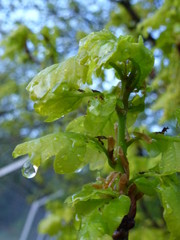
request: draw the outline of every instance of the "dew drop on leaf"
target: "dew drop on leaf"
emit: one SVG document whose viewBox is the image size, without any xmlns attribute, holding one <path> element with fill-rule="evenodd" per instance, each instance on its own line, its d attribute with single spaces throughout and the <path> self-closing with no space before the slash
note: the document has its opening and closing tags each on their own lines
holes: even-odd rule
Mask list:
<svg viewBox="0 0 180 240">
<path fill-rule="evenodd" d="M 38 170 L 38 167 L 34 165 L 33 166 L 29 160 L 25 162 L 22 169 L 22 175 L 27 178 L 31 178 L 35 177 L 36 174 Z"/>
<path fill-rule="evenodd" d="M 75 173 L 78 173 L 82 171 L 82 168 L 80 168 L 76 170 Z"/>
</svg>

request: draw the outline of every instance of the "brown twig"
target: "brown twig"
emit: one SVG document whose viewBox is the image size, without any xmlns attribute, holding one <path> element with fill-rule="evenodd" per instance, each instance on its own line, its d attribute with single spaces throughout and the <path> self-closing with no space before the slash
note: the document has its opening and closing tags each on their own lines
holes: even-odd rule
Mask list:
<svg viewBox="0 0 180 240">
<path fill-rule="evenodd" d="M 112 238 L 114 239 L 112 240 L 128 240 L 129 230 L 133 228 L 135 224 L 135 220 L 134 220 L 136 213 L 136 203 L 143 195 L 142 193 L 138 192 L 135 184 L 132 184 L 129 189 L 128 194 L 129 197 L 131 201 L 131 204 L 129 212 L 126 216 L 125 215 L 121 223 L 114 233 L 113 234 Z"/>
</svg>

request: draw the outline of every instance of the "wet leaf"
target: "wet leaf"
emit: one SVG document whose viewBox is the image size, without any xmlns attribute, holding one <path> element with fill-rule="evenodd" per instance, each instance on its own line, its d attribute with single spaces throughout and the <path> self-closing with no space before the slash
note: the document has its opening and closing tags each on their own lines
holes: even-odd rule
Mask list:
<svg viewBox="0 0 180 240">
<path fill-rule="evenodd" d="M 179 222 L 180 224 L 180 207 L 179 203 L 180 195 L 180 179 L 175 174 L 170 176 L 162 177 L 160 182 L 158 186 L 157 187 L 157 192 L 159 193 L 162 203 L 164 210 L 164 218 L 167 224 L 167 226 L 171 234 L 171 239 L 176 240 L 180 239 Z"/>
<path fill-rule="evenodd" d="M 118 193 L 114 191 L 110 188 L 104 189 L 98 189 L 92 186 L 92 184 L 86 184 L 88 185 L 84 185 L 81 191 L 73 195 L 66 200 L 67 203 L 75 205 L 76 204 L 80 201 L 85 201 L 95 199 L 105 199 L 114 197 L 118 197 L 119 195 Z"/>
<path fill-rule="evenodd" d="M 158 180 L 154 178 L 150 178 L 140 177 L 141 178 L 137 178 L 134 182 L 136 185 L 139 191 L 147 195 L 152 196 L 156 194 L 156 189 L 158 182 Z"/>
<path fill-rule="evenodd" d="M 99 98 L 92 99 L 88 107 L 86 116 L 84 119 L 84 126 L 86 131 L 90 134 L 94 136 L 101 135 L 109 136 L 113 136 L 114 134 L 114 124 L 117 120 L 117 115 L 115 109 L 116 105 L 116 101 L 117 101 L 115 96 L 107 95 L 106 95 L 104 99 L 97 99 Z"/>
<path fill-rule="evenodd" d="M 88 82 L 92 83 L 91 82 L 91 77 L 93 73 L 103 66 L 107 67 L 111 61 L 114 65 L 114 63 L 119 62 L 125 62 L 128 60 L 132 60 L 138 68 L 139 73 L 138 80 L 138 87 L 140 87 L 145 79 L 152 69 L 154 61 L 152 53 L 145 47 L 141 38 L 140 37 L 138 43 L 130 36 L 121 36 L 117 39 L 110 31 L 104 30 L 96 33 L 92 33 L 83 39 L 81 40 L 78 54 L 77 58 L 78 58 L 81 64 L 89 66 L 88 75 Z"/>
<path fill-rule="evenodd" d="M 13 153 L 14 158 L 27 154 L 32 158 L 31 160 L 31 164 L 35 164 L 37 166 L 44 163 L 48 158 L 55 156 L 54 164 L 54 168 L 56 172 L 61 174 L 74 172 L 80 169 L 89 163 L 92 164 L 96 163 L 93 169 L 97 169 L 102 168 L 106 160 L 107 160 L 106 155 L 106 151 L 104 147 L 99 143 L 97 139 L 89 137 L 81 134 L 69 132 L 60 132 L 58 133 L 50 134 L 40 138 L 27 142 L 21 144 L 16 147 Z M 92 155 L 88 152 L 92 150 Z"/>
<path fill-rule="evenodd" d="M 31 99 L 36 102 L 34 106 L 36 111 L 41 115 L 47 117 L 46 121 L 53 121 L 74 110 L 80 105 L 85 98 L 96 94 L 91 91 L 81 92 L 78 91 L 80 85 L 86 82 L 87 67 L 79 64 L 76 59 L 76 57 L 73 57 L 60 64 L 56 64 L 49 67 L 43 70 L 31 81 L 27 87 L 28 92 L 29 91 Z"/>
<path fill-rule="evenodd" d="M 124 216 L 128 213 L 130 205 L 130 199 L 126 196 L 120 196 L 119 198 L 111 199 L 102 199 L 101 201 L 95 200 L 90 200 L 83 202 L 83 206 L 81 202 L 80 205 L 77 210 L 79 209 L 80 211 L 79 215 L 78 215 L 81 220 L 80 225 L 79 235 L 79 239 L 105 239 L 108 237 L 112 236 L 113 233 L 117 228 L 121 222 Z M 85 208 L 85 212 L 81 211 L 82 207 L 84 210 Z M 90 211 L 87 210 L 86 209 L 90 209 Z"/>
<path fill-rule="evenodd" d="M 130 201 L 129 197 L 123 195 L 118 198 L 112 200 L 106 205 L 105 205 L 103 210 L 102 211 L 102 216 L 105 221 L 107 224 L 108 231 L 107 233 L 112 236 L 113 233 L 117 228 L 120 224 L 124 216 L 128 214 L 130 206 Z"/>
</svg>

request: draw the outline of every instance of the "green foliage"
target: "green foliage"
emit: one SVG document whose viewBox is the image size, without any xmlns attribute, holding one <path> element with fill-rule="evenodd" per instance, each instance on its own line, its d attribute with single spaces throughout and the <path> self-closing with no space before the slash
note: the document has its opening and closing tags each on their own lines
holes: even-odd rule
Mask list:
<svg viewBox="0 0 180 240">
<path fill-rule="evenodd" d="M 178 203 L 179 194 L 180 150 L 180 137 L 165 136 L 163 131 L 158 133 L 144 133 L 138 126 L 134 132 L 134 125 L 139 113 L 143 112 L 145 107 L 146 87 L 147 78 L 153 68 L 154 60 L 152 52 L 144 46 L 143 39 L 140 35 L 136 43 L 136 37 L 128 36 L 117 37 L 108 30 L 103 30 L 99 32 L 94 32 L 81 39 L 77 55 L 66 60 L 59 64 L 55 64 L 43 70 L 32 79 L 27 88 L 33 101 L 35 110 L 48 121 L 54 121 L 83 106 L 87 105 L 86 113 L 79 115 L 68 124 L 64 132 L 53 133 L 37 139 L 17 145 L 13 153 L 14 158 L 28 153 L 29 159 L 26 165 L 33 172 L 34 165 L 39 167 L 49 160 L 54 161 L 54 169 L 56 173 L 62 174 L 79 172 L 88 163 L 90 170 L 103 170 L 99 175 L 109 175 L 105 178 L 99 177 L 96 182 L 84 185 L 80 191 L 67 198 L 66 203 L 73 207 L 75 214 L 67 206 L 57 213 L 53 212 L 39 224 L 39 231 L 44 234 L 57 235 L 59 239 L 101 239 L 108 240 L 112 239 L 114 234 L 120 234 L 120 237 L 129 232 L 135 218 L 137 201 L 144 195 L 159 197 L 164 209 L 164 217 L 172 239 L 177 240 L 180 236 L 178 227 L 180 220 L 180 211 Z M 162 70 L 158 76 L 162 81 L 161 90 L 168 89 L 154 105 L 154 109 L 164 108 L 164 99 L 169 102 L 165 112 L 165 120 L 175 116 L 179 122 L 179 82 L 176 78 L 178 71 L 178 49 L 174 50 L 173 56 L 166 47 L 180 44 L 175 33 L 172 41 L 168 38 L 162 41 L 157 41 L 156 47 L 162 49 L 164 56 L 170 59 L 176 56 L 174 68 L 172 63 Z M 139 23 L 138 29 L 143 29 L 143 36 L 148 38 L 148 28 L 158 29 L 162 24 L 166 24 L 167 28 L 160 38 L 178 30 L 172 26 L 176 19 L 176 9 L 172 8 L 169 14 L 164 19 L 164 16 L 172 4 L 167 0 L 153 17 Z M 91 88 L 91 84 L 95 83 L 96 77 L 100 79 L 106 69 L 113 69 L 118 84 L 108 91 L 98 91 Z M 163 225 L 162 230 L 152 228 L 152 232 L 146 229 L 147 236 L 142 239 L 154 238 L 154 233 L 159 239 L 163 239 L 165 231 Z M 51 33 L 49 28 L 45 27 L 40 31 L 45 41 Z M 142 234 L 141 226 L 130 235 L 132 239 L 136 239 L 138 234 Z M 116 25 L 124 19 L 112 13 L 112 24 L 115 20 Z M 136 20 L 126 25 L 130 28 L 134 28 L 139 20 L 135 15 Z M 73 228 L 70 236 L 68 230 L 71 224 L 77 227 L 77 238 Z M 125 3 L 121 11 L 127 16 L 127 7 Z M 152 87 L 158 93 L 157 79 Z M 175 103 L 170 113 L 168 112 L 173 98 Z M 141 16 L 147 17 L 148 13 L 147 9 Z M 139 9 L 141 4 L 137 4 L 134 9 Z M 177 1 L 173 1 L 173 6 L 177 7 Z M 27 170 L 24 165 L 24 176 Z M 50 45 L 56 43 L 49 41 Z M 152 19 L 157 22 L 151 23 Z M 169 79 L 165 81 L 168 74 Z"/>
<path fill-rule="evenodd" d="M 103 66 L 108 67 L 108 64 L 119 62 L 123 62 L 129 59 L 134 63 L 138 65 L 138 74 L 137 78 L 138 83 L 138 87 L 141 87 L 142 82 L 152 69 L 153 63 L 153 57 L 151 53 L 144 47 L 142 38 L 139 38 L 138 43 L 135 42 L 133 38 L 129 36 L 116 38 L 113 34 L 105 30 L 98 33 L 93 33 L 89 35 L 80 41 L 80 46 L 78 54 L 78 58 L 81 64 L 88 65 L 89 69 L 87 76 L 87 81 L 91 83 L 91 77 L 93 72 L 98 70 Z"/>
<path fill-rule="evenodd" d="M 180 137 L 172 137 L 166 136 L 159 134 L 151 134 L 152 140 L 153 141 L 149 144 L 145 143 L 147 151 L 149 152 L 151 156 L 155 156 L 160 154 L 161 153 L 162 154 L 161 159 L 159 162 L 159 170 L 160 174 L 164 175 L 168 175 L 176 172 L 180 172 L 180 167 L 179 163 L 180 151 L 179 153 L 180 145 Z"/>
<path fill-rule="evenodd" d="M 62 239 L 68 240 L 70 238 L 75 240 L 76 238 L 76 232 L 73 226 L 73 220 L 74 214 L 72 210 L 72 209 L 67 206 L 60 204 L 60 202 L 59 201 L 55 201 L 50 203 L 46 207 L 49 212 L 49 215 L 41 221 L 38 227 L 38 231 L 42 234 L 47 234 L 51 236 L 53 236 L 57 235 L 61 238 L 58 239 Z"/>
<path fill-rule="evenodd" d="M 103 204 L 103 201 L 97 205 L 93 204 L 93 210 L 88 214 L 83 214 L 79 216 L 78 216 L 81 220 L 80 230 L 79 232 L 78 239 L 111 239 L 111 237 L 110 237 L 114 231 L 118 226 L 122 219 L 128 212 L 130 204 L 130 203 L 129 199 L 125 196 L 120 196 L 119 198 L 111 200 L 109 203 Z M 91 207 L 92 202 L 87 202 L 86 207 Z M 79 208 L 84 208 L 80 204 Z"/>
<path fill-rule="evenodd" d="M 83 83 L 85 83 L 86 79 L 87 67 L 80 65 L 77 61 L 75 57 L 74 57 L 67 60 L 61 64 L 56 64 L 45 69 L 40 72 L 30 83 L 27 88 L 33 101 L 35 101 L 35 108 L 38 113 L 44 116 L 48 116 L 47 121 L 53 121 L 67 113 L 75 109 L 79 106 L 82 101 L 84 97 L 88 96 L 88 93 L 82 93 L 78 92 L 79 86 Z M 60 103 L 63 102 L 63 104 Z"/>
<path fill-rule="evenodd" d="M 69 204 L 73 204 L 75 207 L 77 215 L 76 218 L 80 231 L 77 239 L 95 239 L 93 238 L 102 239 L 111 239 L 110 237 L 118 226 L 122 220 L 123 216 L 127 214 L 130 206 L 130 199 L 126 196 L 118 196 L 119 194 L 114 192 L 110 189 L 97 189 L 90 185 L 85 185 L 82 191 L 74 195 L 70 198 L 65 201 Z"/>
<path fill-rule="evenodd" d="M 43 163 L 51 157 L 55 156 L 54 164 L 54 168 L 57 173 L 69 173 L 74 172 L 81 168 L 87 164 L 91 164 L 94 166 L 94 170 L 102 166 L 102 162 L 103 164 L 105 158 L 102 154 L 106 154 L 106 150 L 97 140 L 81 134 L 69 132 L 65 133 L 61 132 L 59 133 L 49 134 L 49 135 L 27 142 L 21 144 L 16 147 L 13 153 L 13 156 L 16 157 L 27 154 L 31 157 L 31 161 L 34 165 L 38 166 Z M 88 151 L 92 151 L 96 157 L 93 157 L 93 154 L 89 155 Z M 95 167 L 94 161 L 99 163 L 99 166 Z M 96 154 L 96 150 L 98 153 L 100 154 Z"/>
<path fill-rule="evenodd" d="M 171 239 L 177 240 L 180 236 L 179 226 L 180 218 L 180 213 L 179 200 L 178 200 L 180 196 L 180 182 L 179 178 L 176 174 L 165 177 L 163 177 L 160 179 L 161 181 L 157 189 L 158 192 L 160 196 L 164 210 L 164 217 L 166 221 L 167 225 L 168 228 L 171 233 Z"/>
<path fill-rule="evenodd" d="M 23 60 L 26 60 L 26 56 L 25 51 L 26 53 L 27 40 L 32 38 L 36 35 L 33 36 L 33 34 L 29 28 L 24 25 L 20 25 L 16 30 L 12 32 L 10 36 L 5 40 L 4 39 L 1 43 L 1 46 L 4 46 L 5 50 L 4 54 L 3 55 L 4 58 L 7 57 L 11 59 L 15 59 L 16 57 L 21 62 L 20 57 L 16 56 L 16 52 L 22 52 L 23 54 Z"/>
</svg>

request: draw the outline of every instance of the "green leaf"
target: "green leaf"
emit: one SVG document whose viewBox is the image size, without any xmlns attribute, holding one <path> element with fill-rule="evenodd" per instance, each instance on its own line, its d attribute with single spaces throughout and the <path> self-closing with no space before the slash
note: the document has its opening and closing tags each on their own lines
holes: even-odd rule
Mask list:
<svg viewBox="0 0 180 240">
<path fill-rule="evenodd" d="M 98 98 L 92 99 L 88 107 L 86 116 L 84 119 L 84 126 L 86 131 L 90 134 L 94 136 L 101 135 L 109 136 L 113 136 L 114 134 L 114 124 L 117 120 L 117 115 L 115 111 L 116 105 L 116 97 L 111 95 L 105 95 L 104 99 Z"/>
<path fill-rule="evenodd" d="M 118 39 L 118 44 L 117 49 L 113 56 L 112 55 L 111 61 L 114 62 L 118 61 L 120 62 L 124 62 L 128 59 L 132 60 L 134 62 L 138 65 L 139 69 L 139 76 L 138 87 L 142 87 L 141 86 L 144 80 L 150 72 L 152 69 L 154 62 L 153 54 L 146 48 L 145 47 L 143 43 L 142 38 L 139 38 L 139 40 L 137 44 L 131 36 L 120 36 Z"/>
<path fill-rule="evenodd" d="M 21 144 L 16 147 L 13 153 L 13 157 L 18 157 L 22 155 L 28 154 L 30 156 L 32 164 L 38 166 L 44 162 L 51 157 L 55 156 L 54 167 L 55 171 L 60 174 L 74 172 L 89 163 L 91 164 L 95 163 L 96 167 L 93 169 L 99 169 L 98 161 L 101 168 L 104 164 L 102 163 L 106 161 L 106 151 L 102 144 L 98 142 L 98 140 L 81 134 L 69 132 L 61 132 L 59 133 L 49 134 L 49 135 L 27 142 Z M 94 155 L 89 154 L 91 148 Z"/>
<path fill-rule="evenodd" d="M 167 147 L 166 151 L 163 152 L 161 161 L 159 165 L 160 171 L 160 173 L 165 174 L 171 174 L 176 172 L 180 172 L 180 160 L 179 162 L 180 156 L 180 142 L 170 142 Z"/>
<path fill-rule="evenodd" d="M 137 226 L 139 227 L 134 228 L 129 232 L 129 236 L 130 240 L 158 240 L 169 240 L 169 236 L 166 231 L 163 231 L 165 230 L 161 228 L 161 229 L 154 228 L 149 226 L 147 227 L 141 226 Z"/>
<path fill-rule="evenodd" d="M 179 203 L 180 195 L 180 180 L 176 175 L 172 175 L 170 176 L 162 177 L 160 183 L 157 188 L 157 192 L 161 195 L 160 196 L 164 210 L 164 218 L 167 224 L 167 226 L 172 236 L 171 235 L 171 239 L 176 240 L 180 239 L 180 232 L 179 228 L 180 218 L 180 207 Z"/>
<path fill-rule="evenodd" d="M 93 72 L 94 72 L 109 60 L 112 55 L 116 50 L 117 44 L 117 39 L 110 31 L 104 30 L 99 32 L 89 34 L 88 36 L 84 38 L 80 41 L 80 45 L 77 57 L 81 64 L 89 66 L 88 74 L 87 75 L 88 83 L 92 83 L 91 77 Z"/>
<path fill-rule="evenodd" d="M 156 188 L 158 183 L 157 179 L 153 178 L 149 178 L 141 177 L 139 178 L 137 178 L 134 182 L 139 190 L 140 191 L 145 194 L 148 195 L 152 196 L 155 195 L 156 191 Z"/>
<path fill-rule="evenodd" d="M 54 163 L 54 168 L 55 172 L 60 174 L 67 173 L 75 172 L 76 170 L 80 169 L 86 165 L 87 163 L 85 158 L 86 148 L 86 142 L 84 137 L 80 135 L 70 134 L 69 136 L 67 135 L 62 136 L 61 139 L 61 140 L 63 144 L 59 145 L 59 151 L 56 156 Z"/>
<path fill-rule="evenodd" d="M 120 196 L 119 198 L 113 199 L 106 199 L 106 202 L 101 201 L 101 202 L 88 201 L 83 204 L 83 208 L 89 209 L 90 207 L 91 211 L 85 210 L 85 215 L 82 211 L 82 215 L 78 215 L 81 219 L 80 230 L 79 235 L 79 239 L 105 239 L 110 236 L 112 236 L 113 233 L 117 228 L 121 222 L 124 216 L 128 213 L 130 206 L 130 199 L 126 196 Z"/>
<path fill-rule="evenodd" d="M 81 223 L 80 232 L 79 230 L 78 239 L 81 240 L 92 240 L 96 239 L 99 240 L 103 239 L 103 238 L 106 233 L 106 223 L 104 219 L 102 218 L 102 214 L 97 210 L 99 209 L 96 209 L 93 211 L 88 215 L 82 218 Z"/>
<path fill-rule="evenodd" d="M 117 120 L 117 115 L 115 110 L 116 106 L 116 102 L 117 100 L 115 96 L 111 95 L 105 95 L 105 93 L 103 98 L 101 97 L 92 98 L 90 102 L 87 111 L 87 115 L 79 117 L 70 122 L 66 129 L 67 131 L 71 131 L 75 132 L 84 133 L 88 134 L 92 136 L 99 136 L 97 135 L 104 136 L 113 136 L 114 134 L 114 124 Z"/>
<path fill-rule="evenodd" d="M 132 143 L 128 148 L 127 152 L 127 156 L 129 161 L 130 175 L 130 179 L 136 177 L 139 172 L 144 172 L 148 171 L 156 166 L 157 166 L 161 159 L 161 156 L 159 155 L 153 158 L 152 157 L 148 157 L 138 156 L 139 143 L 137 146 L 137 143 Z"/>
<path fill-rule="evenodd" d="M 74 132 L 87 134 L 86 130 L 84 126 L 84 121 L 86 116 L 81 116 L 79 117 L 78 117 L 73 120 L 67 125 L 66 130 L 66 131 L 70 132 Z"/>
<path fill-rule="evenodd" d="M 56 155 L 58 153 L 60 144 L 62 144 L 61 141 L 61 133 L 53 133 L 55 134 L 50 134 L 40 138 L 26 142 L 23 143 L 16 146 L 15 150 L 13 152 L 13 157 L 16 158 L 23 155 L 27 154 L 31 157 L 32 155 L 36 156 L 37 161 L 34 163 L 38 166 L 43 162 L 51 157 Z"/>
<path fill-rule="evenodd" d="M 88 160 L 90 170 L 99 170 L 103 168 L 105 163 L 107 159 L 107 155 L 108 155 L 105 148 L 103 147 L 105 146 L 96 139 L 91 140 L 89 139 L 87 146 L 85 158 L 86 159 Z"/>
<path fill-rule="evenodd" d="M 138 112 L 138 113 L 144 110 L 145 104 L 144 105 L 145 97 L 146 96 L 142 96 L 142 97 L 137 94 L 136 94 L 130 102 L 128 110 L 131 112 Z"/>
<path fill-rule="evenodd" d="M 37 74 L 32 80 L 27 87 L 28 92 L 29 91 L 31 99 L 35 101 L 42 99 L 42 98 L 50 92 L 52 92 L 52 93 L 59 88 L 64 89 L 62 88 L 66 87 L 71 90 L 72 89 L 78 89 L 81 84 L 86 82 L 86 79 L 87 67 L 81 65 L 77 63 L 76 57 L 72 57 L 63 62 L 59 64 L 55 64 L 51 66 L 46 68 Z"/>
<path fill-rule="evenodd" d="M 144 142 L 143 144 L 150 155 L 151 156 L 156 156 L 161 153 L 162 153 L 161 161 L 159 163 L 159 169 L 160 173 L 164 175 L 171 174 L 176 172 L 180 172 L 180 160 L 179 162 L 180 156 L 180 137 L 176 137 L 166 136 L 162 134 L 151 134 L 149 135 L 152 139 L 152 143 L 150 144 L 148 144 Z"/>
<path fill-rule="evenodd" d="M 46 120 L 48 122 L 54 121 L 58 119 L 68 113 L 78 108 L 83 101 L 85 99 L 92 94 L 86 93 L 82 93 L 78 91 L 74 90 L 65 89 L 61 89 L 59 92 L 57 91 L 53 93 L 54 94 L 49 93 L 41 100 L 40 101 L 36 101 L 34 107 L 36 111 L 37 112 L 41 115 L 47 117 Z"/>
<path fill-rule="evenodd" d="M 107 223 L 108 231 L 107 233 L 112 236 L 113 233 L 117 228 L 120 224 L 124 216 L 128 214 L 130 206 L 130 201 L 129 197 L 123 195 L 118 198 L 111 200 L 108 204 L 104 206 L 104 208 L 102 212 L 102 216 L 106 223 Z"/>
<path fill-rule="evenodd" d="M 104 30 L 96 33 L 92 33 L 83 39 L 81 40 L 78 54 L 78 58 L 81 64 L 85 64 L 85 65 L 89 66 L 88 77 L 88 82 L 91 83 L 91 79 L 92 73 L 96 71 L 103 66 L 107 67 L 111 61 L 114 65 L 115 62 L 126 62 L 126 60 L 131 60 L 138 66 L 139 70 L 139 78 L 138 87 L 141 87 L 142 83 L 147 75 L 149 74 L 153 66 L 154 61 L 152 53 L 146 48 L 144 46 L 142 39 L 140 38 L 137 44 L 131 36 L 121 36 L 117 39 L 110 31 Z"/>
<path fill-rule="evenodd" d="M 118 197 L 119 195 L 118 193 L 114 191 L 110 188 L 104 189 L 98 189 L 92 186 L 92 184 L 86 184 L 88 185 L 84 185 L 81 191 L 75 194 L 71 197 L 69 197 L 66 201 L 66 203 L 75 205 L 76 204 L 80 201 L 85 201 L 95 199 L 103 199 Z"/>
<path fill-rule="evenodd" d="M 31 81 L 27 87 L 28 92 L 29 91 L 31 99 L 36 102 L 34 106 L 36 111 L 41 115 L 47 117 L 46 121 L 53 121 L 61 117 L 65 114 L 76 109 L 82 102 L 86 97 L 93 95 L 98 95 L 90 91 L 79 92 L 78 89 L 81 84 L 86 82 L 87 67 L 80 65 L 77 61 L 75 57 L 73 57 L 60 64 L 56 64 L 49 67 L 43 70 Z"/>
</svg>

